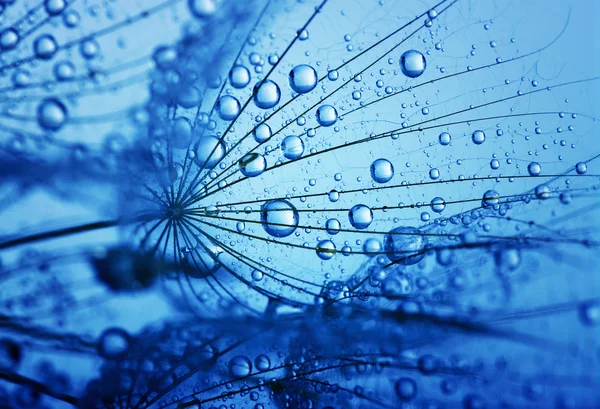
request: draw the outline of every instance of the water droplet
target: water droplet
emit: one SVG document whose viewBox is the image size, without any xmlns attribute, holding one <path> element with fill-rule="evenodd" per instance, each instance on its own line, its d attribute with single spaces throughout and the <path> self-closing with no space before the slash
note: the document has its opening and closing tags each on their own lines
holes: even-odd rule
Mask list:
<svg viewBox="0 0 600 409">
<path fill-rule="evenodd" d="M 482 201 L 482 205 L 485 207 L 490 207 L 495 205 L 499 203 L 500 199 L 500 196 L 498 192 L 494 190 L 489 190 L 484 193 Z"/>
<path fill-rule="evenodd" d="M 247 357 L 243 356 L 235 356 L 229 361 L 228 366 L 229 375 L 235 379 L 247 376 L 252 372 L 252 363 Z"/>
<path fill-rule="evenodd" d="M 528 171 L 531 176 L 536 176 L 540 175 L 541 171 L 541 166 L 539 163 L 535 162 L 531 162 L 528 166 Z"/>
<path fill-rule="evenodd" d="M 251 152 L 243 156 L 238 163 L 240 168 L 241 173 L 245 176 L 250 177 L 254 177 L 259 175 L 263 173 L 266 168 L 266 160 L 263 155 L 253 152 Z"/>
<path fill-rule="evenodd" d="M 268 124 L 262 123 L 255 128 L 255 129 L 253 133 L 254 138 L 256 142 L 261 143 L 267 140 L 271 137 L 272 134 L 271 129 Z"/>
<path fill-rule="evenodd" d="M 220 0 L 188 0 L 188 7 L 191 12 L 195 17 L 200 18 L 205 18 L 210 16 L 216 13 Z"/>
<path fill-rule="evenodd" d="M 424 55 L 418 51 L 414 50 L 409 50 L 402 54 L 400 61 L 400 67 L 404 75 L 411 78 L 416 78 L 423 74 L 426 68 L 426 60 Z"/>
<path fill-rule="evenodd" d="M 281 150 L 285 158 L 292 160 L 296 159 L 301 157 L 304 151 L 304 144 L 301 138 L 297 136 L 291 135 L 283 139 L 281 146 Z"/>
<path fill-rule="evenodd" d="M 327 234 L 334 235 L 338 234 L 341 227 L 339 220 L 332 218 L 333 219 L 328 219 L 325 226 Z"/>
<path fill-rule="evenodd" d="M 587 171 L 587 167 L 586 163 L 582 162 L 578 162 L 575 167 L 577 174 L 582 175 L 586 173 Z"/>
<path fill-rule="evenodd" d="M 431 200 L 431 207 L 434 212 L 439 213 L 443 212 L 446 206 L 445 203 L 444 199 L 440 197 L 435 197 L 435 198 Z"/>
<path fill-rule="evenodd" d="M 263 204 L 261 208 L 261 220 L 263 227 L 268 234 L 275 237 L 285 237 L 290 235 L 295 231 L 299 221 L 299 216 L 297 210 L 291 203 L 286 200 L 274 200 Z"/>
<path fill-rule="evenodd" d="M 411 400 L 416 396 L 417 392 L 417 387 L 416 382 L 411 378 L 405 377 L 397 380 L 395 384 L 395 390 L 398 396 L 402 400 L 407 401 Z"/>
<path fill-rule="evenodd" d="M 248 85 L 251 79 L 251 75 L 249 70 L 245 66 L 241 65 L 235 65 L 231 70 L 229 74 L 229 78 L 231 85 L 235 88 L 241 89 Z"/>
<path fill-rule="evenodd" d="M 371 176 L 374 181 L 378 183 L 385 183 L 391 180 L 394 175 L 394 168 L 391 162 L 383 158 L 381 158 L 376 160 L 372 163 L 370 168 Z"/>
<path fill-rule="evenodd" d="M 319 258 L 323 260 L 329 260 L 334 256 L 336 252 L 336 248 L 334 243 L 330 240 L 323 240 L 318 243 L 316 248 L 316 252 Z"/>
<path fill-rule="evenodd" d="M 428 241 L 426 236 L 423 236 L 417 228 L 400 226 L 392 230 L 385 236 L 384 243 L 384 248 L 390 260 L 405 265 L 410 265 L 415 264 L 422 260 L 425 255 L 423 251 Z"/>
<path fill-rule="evenodd" d="M 447 132 L 441 132 L 439 136 L 439 142 L 440 144 L 445 146 L 450 144 L 451 140 L 451 135 Z"/>
<path fill-rule="evenodd" d="M 129 349 L 131 338 L 129 334 L 125 330 L 118 328 L 107 328 L 101 335 L 97 344 L 97 348 L 99 355 L 105 358 L 112 359 L 122 356 Z"/>
<path fill-rule="evenodd" d="M 373 219 L 373 212 L 369 207 L 365 205 L 360 204 L 352 207 L 348 214 L 349 220 L 352 226 L 357 229 L 364 229 L 368 227 L 372 223 Z"/>
<path fill-rule="evenodd" d="M 197 165 L 201 168 L 210 169 L 214 167 L 224 156 L 226 150 L 224 142 L 220 141 L 217 136 L 212 135 L 210 136 L 202 136 L 196 143 L 193 150 L 195 155 L 194 160 Z"/>
<path fill-rule="evenodd" d="M 254 91 L 254 95 L 253 100 L 257 107 L 263 109 L 269 109 L 273 107 L 279 103 L 280 98 L 281 94 L 279 86 L 274 82 L 270 80 L 266 80 L 260 86 L 260 82 L 255 85 Z"/>
<path fill-rule="evenodd" d="M 271 362 L 268 356 L 264 354 L 261 354 L 256 357 L 254 362 L 255 366 L 258 371 L 264 371 L 269 370 L 271 366 Z"/>
<path fill-rule="evenodd" d="M 44 3 L 44 7 L 47 13 L 52 16 L 60 14 L 64 10 L 66 6 L 66 2 L 63 0 L 45 0 Z"/>
<path fill-rule="evenodd" d="M 289 76 L 289 83 L 291 88 L 296 92 L 300 94 L 307 93 L 311 91 L 316 87 L 318 80 L 317 73 L 312 66 L 304 64 L 302 64 L 295 67 L 290 71 Z"/>
<path fill-rule="evenodd" d="M 234 97 L 229 95 L 225 95 L 220 97 L 217 104 L 217 108 L 220 118 L 227 121 L 236 119 L 239 114 L 241 109 L 239 101 Z"/>
<path fill-rule="evenodd" d="M 36 38 L 33 45 L 34 52 L 37 57 L 43 60 L 48 60 L 52 58 L 58 50 L 58 46 L 55 39 L 52 35 L 48 34 L 44 34 Z"/>
<path fill-rule="evenodd" d="M 52 131 L 58 131 L 68 119 L 68 114 L 66 106 L 62 102 L 55 98 L 44 99 L 38 106 L 37 111 L 37 122 L 42 129 Z"/>
<path fill-rule="evenodd" d="M 321 105 L 317 110 L 316 115 L 318 123 L 322 126 L 327 127 L 331 126 L 336 123 L 337 119 L 337 111 L 333 106 L 329 105 Z"/>
<path fill-rule="evenodd" d="M 10 50 L 16 47 L 18 43 L 20 38 L 16 30 L 12 28 L 8 28 L 0 33 L 0 49 L 5 50 Z"/>
<path fill-rule="evenodd" d="M 472 135 L 472 142 L 478 145 L 482 144 L 485 140 L 486 136 L 484 132 L 480 130 L 475 130 Z"/>
</svg>

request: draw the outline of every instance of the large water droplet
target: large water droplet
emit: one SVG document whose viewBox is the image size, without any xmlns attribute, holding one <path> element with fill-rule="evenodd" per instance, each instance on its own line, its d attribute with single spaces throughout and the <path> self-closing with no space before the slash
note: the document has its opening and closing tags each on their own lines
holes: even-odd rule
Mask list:
<svg viewBox="0 0 600 409">
<path fill-rule="evenodd" d="M 289 75 L 289 79 L 290 87 L 296 92 L 300 94 L 306 93 L 312 91 L 316 87 L 318 80 L 317 74 L 313 67 L 310 66 L 310 65 L 302 64 L 295 67 L 290 71 Z"/>
<path fill-rule="evenodd" d="M 220 0 L 188 0 L 188 7 L 191 12 L 195 17 L 200 18 L 205 18 L 210 16 L 216 13 Z"/>
<path fill-rule="evenodd" d="M 263 173 L 266 167 L 266 161 L 263 155 L 253 152 L 243 155 L 238 164 L 240 168 L 241 173 L 245 176 L 250 177 L 254 177 L 259 175 Z"/>
<path fill-rule="evenodd" d="M 55 98 L 49 98 L 44 100 L 38 105 L 37 112 L 37 122 L 42 129 L 52 131 L 58 131 L 68 119 L 68 114 L 66 106 L 62 102 Z"/>
<path fill-rule="evenodd" d="M 472 135 L 472 142 L 478 145 L 482 144 L 485 141 L 486 137 L 485 133 L 484 132 L 480 130 L 475 130 Z"/>
<path fill-rule="evenodd" d="M 392 230 L 385 236 L 384 243 L 384 248 L 389 259 L 404 265 L 410 265 L 415 264 L 422 260 L 425 255 L 423 251 L 428 240 L 426 236 L 423 236 L 419 230 L 413 227 L 407 227 L 401 226 Z"/>
<path fill-rule="evenodd" d="M 16 47 L 18 43 L 20 38 L 17 31 L 12 28 L 8 28 L 0 33 L 0 49 L 5 50 L 10 50 Z"/>
<path fill-rule="evenodd" d="M 316 252 L 319 258 L 323 260 L 329 260 L 334 256 L 336 252 L 336 248 L 334 243 L 330 240 L 323 240 L 318 243 L 316 248 Z"/>
<path fill-rule="evenodd" d="M 34 54 L 39 58 L 45 60 L 51 59 L 57 51 L 58 47 L 57 43 L 55 39 L 52 35 L 48 34 L 44 34 L 37 37 L 33 44 Z"/>
<path fill-rule="evenodd" d="M 217 108 L 220 118 L 224 120 L 231 120 L 235 119 L 239 115 L 241 108 L 239 101 L 235 97 L 228 95 L 220 97 L 217 103 Z"/>
<path fill-rule="evenodd" d="M 229 79 L 232 86 L 239 89 L 243 88 L 248 85 L 251 79 L 250 71 L 246 67 L 242 65 L 235 65 L 231 70 L 229 74 Z"/>
<path fill-rule="evenodd" d="M 236 379 L 242 377 L 250 375 L 252 368 L 252 363 L 247 357 L 243 356 L 236 356 L 231 359 L 228 364 L 228 370 L 231 377 Z"/>
<path fill-rule="evenodd" d="M 261 222 L 263 223 L 263 227 L 268 234 L 275 237 L 286 237 L 293 233 L 298 225 L 299 221 L 299 216 L 297 210 L 291 203 L 286 200 L 275 200 L 265 203 L 261 208 Z"/>
<path fill-rule="evenodd" d="M 256 106 L 262 109 L 269 109 L 273 107 L 278 104 L 280 99 L 281 93 L 278 85 L 274 82 L 270 80 L 266 80 L 260 86 L 260 82 L 255 85 L 254 91 L 254 95 L 253 99 Z"/>
<path fill-rule="evenodd" d="M 301 138 L 297 136 L 291 135 L 283 139 L 281 146 L 281 150 L 285 158 L 292 160 L 296 159 L 301 157 L 304 151 L 304 144 Z"/>
<path fill-rule="evenodd" d="M 416 78 L 423 74 L 426 68 L 426 60 L 424 56 L 421 52 L 414 50 L 409 50 L 402 54 L 400 61 L 400 67 L 404 75 L 411 78 Z"/>
<path fill-rule="evenodd" d="M 128 351 L 131 339 L 130 335 L 125 330 L 118 328 L 107 328 L 101 335 L 97 344 L 97 349 L 100 356 L 105 358 L 112 359 L 117 358 Z"/>
<path fill-rule="evenodd" d="M 219 140 L 218 136 L 202 136 L 200 140 L 195 144 L 194 151 L 195 155 L 194 160 L 197 165 L 202 168 L 209 169 L 213 168 L 224 156 L 226 150 L 224 142 Z"/>
<path fill-rule="evenodd" d="M 394 174 L 394 168 L 391 162 L 383 158 L 381 158 L 376 160 L 372 163 L 370 168 L 371 176 L 374 181 L 378 183 L 385 183 L 391 180 Z"/>
<path fill-rule="evenodd" d="M 318 122 L 321 126 L 328 127 L 336 123 L 338 117 L 336 109 L 330 105 L 323 105 L 318 108 L 316 113 L 316 117 Z"/>
<path fill-rule="evenodd" d="M 349 220 L 352 226 L 357 229 L 364 229 L 368 227 L 372 223 L 373 219 L 373 212 L 369 207 L 365 205 L 360 204 L 352 207 L 348 214 Z"/>
<path fill-rule="evenodd" d="M 260 123 L 255 129 L 253 133 L 254 138 L 256 142 L 261 143 L 267 140 L 271 137 L 272 133 L 271 128 L 265 123 Z"/>
</svg>

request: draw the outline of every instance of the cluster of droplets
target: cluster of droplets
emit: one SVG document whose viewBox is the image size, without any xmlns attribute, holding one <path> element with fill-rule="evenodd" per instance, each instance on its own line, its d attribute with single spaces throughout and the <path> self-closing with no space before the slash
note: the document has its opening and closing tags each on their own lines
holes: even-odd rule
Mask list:
<svg viewBox="0 0 600 409">
<path fill-rule="evenodd" d="M 156 2 L 114 23 L 110 6 L 105 9 L 110 26 L 64 41 L 61 31 L 74 32 L 86 14 L 72 1 L 46 0 L 28 14 L 28 21 L 8 24 L 0 32 L 0 50 L 11 91 L 23 97 L 3 111 L 2 121 L 32 121 L 45 140 L 79 158 L 102 144 L 95 167 L 98 185 L 67 178 L 85 193 L 62 194 L 63 184 L 55 183 L 59 198 L 118 197 L 101 221 L 0 240 L 0 250 L 111 228 L 121 239 L 118 244 L 93 244 L 74 255 L 70 251 L 51 255 L 26 253 L 2 266 L 2 278 L 24 273 L 22 293 L 43 273 L 48 281 L 24 297 L 11 295 L 2 308 L 11 337 L 0 338 L 0 366 L 10 402 L 24 408 L 38 405 L 42 395 L 77 407 L 247 407 L 257 409 L 281 407 L 376 407 L 452 405 L 472 409 L 496 402 L 543 407 L 585 407 L 585 395 L 597 385 L 596 377 L 566 386 L 544 377 L 546 354 L 538 332 L 523 333 L 518 321 L 543 317 L 539 327 L 565 327 L 579 334 L 582 346 L 600 322 L 600 306 L 593 289 L 573 289 L 576 301 L 563 301 L 564 272 L 574 272 L 570 251 L 580 252 L 579 265 L 597 265 L 595 232 L 583 217 L 599 185 L 591 170 L 596 157 L 578 147 L 589 136 L 576 133 L 574 125 L 593 130 L 593 116 L 561 111 L 573 103 L 542 100 L 541 90 L 557 95 L 573 84 L 565 82 L 539 87 L 543 77 L 519 67 L 539 55 L 514 48 L 515 40 L 501 42 L 493 20 L 485 20 L 476 12 L 491 10 L 475 4 L 471 24 L 452 26 L 466 18 L 456 1 L 442 1 L 433 8 L 423 7 L 401 27 L 380 24 L 398 10 L 381 2 L 369 17 L 360 2 L 286 2 L 191 0 L 174 4 Z M 172 13 L 175 29 L 138 64 L 113 61 L 103 37 L 152 17 Z M 92 356 L 98 371 L 84 389 L 75 389 L 61 370 L 21 368 L 23 358 L 38 343 L 63 352 Z M 86 334 L 91 324 L 77 328 L 83 335 L 67 333 L 65 305 L 81 306 L 95 289 L 121 311 L 142 311 L 128 330 L 102 315 L 92 337 Z M 106 77 L 146 64 L 140 96 L 120 111 L 88 116 L 86 109 L 110 106 L 128 98 L 125 89 L 137 81 L 138 75 L 106 82 Z M 51 305 L 51 313 L 61 316 L 56 328 L 29 326 L 22 313 L 42 306 L 51 291 L 66 293 Z M 37 66 L 50 67 L 42 96 L 28 94 Z M 77 292 L 80 276 L 65 278 L 69 263 L 86 265 L 84 278 L 92 290 Z M 190 314 L 200 317 L 138 331 L 148 323 Z M 543 295 L 530 303 L 536 280 L 558 299 Z M 462 31 L 491 39 L 465 45 Z M 577 353 L 568 353 L 555 366 L 566 371 Z M 29 25 L 50 23 L 58 30 L 30 30 Z M 18 131 L 8 130 L 19 146 L 28 147 Z M 32 57 L 12 59 L 11 54 L 27 48 Z M 63 92 L 59 86 L 80 82 L 75 91 Z M 79 98 L 86 92 L 98 100 L 83 104 Z M 110 173 L 107 163 L 117 163 L 122 173 Z M 335 37 L 326 21 L 336 15 Z M 358 19 L 377 29 L 356 29 Z M 86 13 L 98 16 L 99 9 L 91 6 Z M 563 312 L 575 320 L 560 321 Z M 522 374 L 514 379 L 507 367 Z M 169 307 L 154 307 L 157 299 Z"/>
</svg>

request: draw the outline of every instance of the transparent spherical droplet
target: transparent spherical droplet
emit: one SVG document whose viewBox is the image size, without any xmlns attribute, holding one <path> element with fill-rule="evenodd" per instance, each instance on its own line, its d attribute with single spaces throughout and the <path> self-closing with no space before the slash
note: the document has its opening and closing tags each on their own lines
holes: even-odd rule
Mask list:
<svg viewBox="0 0 600 409">
<path fill-rule="evenodd" d="M 334 256 L 336 252 L 336 248 L 334 243 L 330 240 L 323 240 L 318 243 L 316 248 L 316 252 L 319 258 L 323 260 L 329 260 Z"/>
<path fill-rule="evenodd" d="M 484 193 L 482 201 L 482 205 L 485 207 L 491 207 L 499 203 L 500 199 L 500 196 L 498 192 L 494 190 L 489 190 Z"/>
<path fill-rule="evenodd" d="M 538 186 L 535 189 L 535 195 L 538 199 L 545 200 L 549 198 L 551 193 L 550 189 L 547 185 L 543 184 Z"/>
<path fill-rule="evenodd" d="M 241 89 L 248 85 L 251 79 L 251 75 L 249 70 L 245 66 L 241 65 L 235 65 L 231 70 L 229 74 L 229 78 L 231 85 L 235 88 Z"/>
<path fill-rule="evenodd" d="M 341 227 L 339 220 L 332 218 L 333 219 L 328 219 L 326 222 L 325 228 L 327 233 L 331 235 L 335 235 L 338 234 Z"/>
<path fill-rule="evenodd" d="M 417 384 L 412 378 L 404 377 L 397 380 L 395 384 L 395 389 L 396 393 L 401 400 L 408 401 L 412 400 L 416 396 L 417 392 Z"/>
<path fill-rule="evenodd" d="M 160 71 L 165 71 L 169 69 L 173 68 L 177 61 L 177 57 L 178 57 L 176 49 L 174 47 L 166 46 L 159 46 L 153 51 L 152 57 L 157 69 Z"/>
<path fill-rule="evenodd" d="M 528 171 L 531 176 L 536 176 L 540 175 L 541 171 L 541 166 L 539 163 L 535 162 L 531 162 L 528 166 Z"/>
<path fill-rule="evenodd" d="M 57 43 L 55 39 L 52 35 L 48 34 L 43 34 L 36 38 L 33 45 L 34 53 L 39 59 L 46 60 L 50 59 L 54 56 L 58 49 Z"/>
<path fill-rule="evenodd" d="M 289 76 L 289 83 L 291 88 L 296 92 L 300 94 L 306 93 L 312 91 L 316 87 L 318 80 L 317 74 L 314 68 L 309 65 L 302 64 L 295 67 L 290 71 Z"/>
<path fill-rule="evenodd" d="M 128 351 L 131 340 L 130 335 L 124 330 L 120 328 L 109 328 L 102 333 L 97 344 L 97 349 L 100 356 L 104 358 L 113 359 L 119 357 Z"/>
<path fill-rule="evenodd" d="M 265 123 L 260 123 L 255 129 L 253 133 L 254 138 L 256 142 L 261 143 L 267 140 L 271 137 L 272 133 L 271 128 Z"/>
<path fill-rule="evenodd" d="M 472 135 L 472 142 L 478 145 L 482 144 L 485 141 L 486 137 L 485 133 L 484 132 L 480 130 L 475 130 Z"/>
<path fill-rule="evenodd" d="M 301 157 L 304 151 L 304 144 L 301 138 L 297 136 L 291 135 L 283 139 L 281 146 L 281 150 L 285 158 L 292 160 L 296 159 Z"/>
<path fill-rule="evenodd" d="M 5 50 L 9 50 L 14 49 L 17 45 L 19 41 L 20 37 L 16 30 L 12 28 L 4 29 L 0 34 L 0 49 Z"/>
<path fill-rule="evenodd" d="M 255 366 L 258 371 L 264 371 L 269 370 L 271 366 L 271 362 L 269 357 L 265 354 L 261 354 L 256 357 L 254 362 Z"/>
<path fill-rule="evenodd" d="M 227 121 L 235 119 L 239 115 L 241 108 L 239 101 L 234 97 L 229 95 L 225 95 L 220 97 L 217 103 L 217 108 L 220 118 Z"/>
<path fill-rule="evenodd" d="M 189 119 L 185 117 L 177 117 L 173 122 L 171 128 L 171 133 L 170 144 L 173 148 L 182 149 L 186 149 L 190 144 L 192 140 L 192 127 L 191 123 Z"/>
<path fill-rule="evenodd" d="M 69 80 L 74 77 L 75 73 L 75 67 L 73 63 L 69 61 L 62 61 L 55 64 L 53 68 L 53 73 L 55 77 L 58 81 L 65 81 Z"/>
<path fill-rule="evenodd" d="M 299 221 L 299 216 L 297 210 L 291 203 L 286 200 L 276 200 L 265 203 L 261 208 L 261 218 L 262 226 L 269 235 L 276 237 L 285 237 L 291 235 L 297 228 Z"/>
<path fill-rule="evenodd" d="M 254 95 L 253 100 L 257 107 L 263 109 L 270 109 L 278 104 L 281 96 L 281 92 L 279 86 L 275 82 L 270 80 L 266 80 L 262 84 L 257 83 L 254 89 Z"/>
<path fill-rule="evenodd" d="M 263 155 L 253 152 L 251 152 L 243 156 L 238 163 L 241 173 L 245 176 L 250 177 L 254 177 L 259 175 L 263 173 L 266 168 L 266 160 Z"/>
<path fill-rule="evenodd" d="M 444 146 L 449 145 L 451 141 L 451 135 L 447 132 L 443 132 L 439 134 L 439 143 Z"/>
<path fill-rule="evenodd" d="M 507 247 L 509 248 L 500 249 L 494 253 L 494 260 L 497 267 L 503 272 L 510 271 L 514 271 L 521 263 L 521 253 L 519 249 L 515 248 Z"/>
<path fill-rule="evenodd" d="M 205 18 L 214 15 L 217 11 L 220 0 L 188 0 L 188 7 L 190 11 L 195 17 L 200 18 Z"/>
<path fill-rule="evenodd" d="M 394 168 L 392 164 L 389 160 L 382 158 L 376 160 L 371 164 L 370 168 L 371 176 L 374 181 L 378 183 L 385 183 L 391 180 L 394 175 Z"/>
<path fill-rule="evenodd" d="M 376 255 L 380 253 L 382 249 L 382 244 L 378 239 L 374 238 L 369 238 L 367 239 L 366 239 L 363 245 L 363 252 L 368 253 L 370 253 L 367 255 Z"/>
<path fill-rule="evenodd" d="M 196 143 L 193 150 L 195 154 L 194 159 L 195 162 L 200 168 L 211 169 L 222 159 L 225 154 L 226 150 L 224 142 L 220 140 L 217 136 L 209 136 L 203 135 Z"/>
<path fill-rule="evenodd" d="M 37 122 L 42 129 L 52 131 L 58 131 L 68 119 L 68 112 L 66 106 L 59 100 L 55 98 L 46 98 L 37 106 Z"/>
<path fill-rule="evenodd" d="M 384 242 L 384 248 L 389 259 L 400 264 L 407 265 L 416 264 L 424 258 L 424 249 L 428 241 L 426 236 L 423 236 L 417 228 L 400 226 L 391 230 L 385 237 Z"/>
<path fill-rule="evenodd" d="M 373 219 L 373 212 L 369 207 L 365 205 L 360 204 L 352 207 L 348 214 L 349 221 L 352 226 L 357 229 L 364 229 L 368 227 L 372 223 Z"/>
<path fill-rule="evenodd" d="M 230 376 L 235 379 L 242 377 L 248 376 L 252 371 L 252 363 L 247 357 L 243 356 L 235 356 L 229 361 L 228 366 L 228 371 Z"/>
<path fill-rule="evenodd" d="M 53 16 L 62 13 L 66 6 L 66 4 L 65 0 L 45 0 L 44 3 L 44 7 L 46 11 L 48 14 Z"/>
<path fill-rule="evenodd" d="M 81 42 L 79 46 L 79 50 L 81 55 L 84 59 L 90 60 L 95 58 L 100 51 L 100 47 L 97 41 L 92 38 Z"/>
<path fill-rule="evenodd" d="M 414 50 L 409 50 L 402 54 L 400 61 L 400 67 L 404 75 L 411 78 L 416 78 L 423 74 L 426 68 L 426 61 L 425 57 L 421 52 Z"/>
<path fill-rule="evenodd" d="M 431 207 L 434 212 L 439 213 L 443 212 L 446 206 L 444 199 L 440 197 L 435 197 L 435 198 L 431 200 Z"/>
<path fill-rule="evenodd" d="M 331 126 L 336 123 L 338 116 L 336 109 L 330 105 L 322 105 L 317 109 L 316 116 L 317 120 L 320 125 L 326 127 Z"/>
<path fill-rule="evenodd" d="M 66 27 L 69 28 L 74 28 L 78 26 L 80 21 L 80 17 L 79 13 L 75 10 L 67 10 L 63 15 L 63 21 Z"/>
<path fill-rule="evenodd" d="M 577 173 L 577 174 L 582 175 L 586 173 L 587 171 L 587 164 L 584 162 L 580 162 L 576 164 L 575 169 Z"/>
</svg>

